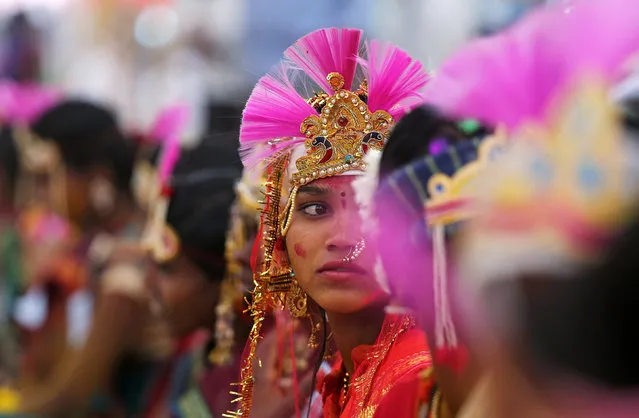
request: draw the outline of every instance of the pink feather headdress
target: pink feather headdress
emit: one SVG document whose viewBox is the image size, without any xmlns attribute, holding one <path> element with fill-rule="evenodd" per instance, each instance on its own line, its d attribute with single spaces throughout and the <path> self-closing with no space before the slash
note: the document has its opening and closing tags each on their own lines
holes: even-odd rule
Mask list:
<svg viewBox="0 0 639 418">
<path fill-rule="evenodd" d="M 301 124 L 311 116 L 320 116 L 319 110 L 329 105 L 326 99 L 342 91 L 367 98 L 363 103 L 371 113 L 384 110 L 396 121 L 412 108 L 422 103 L 422 90 L 427 83 L 428 77 L 421 64 L 399 48 L 375 41 L 362 44 L 363 31 L 356 29 L 329 28 L 316 31 L 302 38 L 284 52 L 285 59 L 273 72 L 261 78 L 255 87 L 244 110 L 240 135 L 240 149 L 245 165 L 252 167 L 260 161 L 277 155 L 282 151 L 304 143 L 310 151 L 314 136 L 307 135 Z M 347 126 L 334 126 L 343 130 L 357 128 L 350 119 Z M 328 125 L 338 123 L 326 117 Z M 363 132 L 371 131 L 364 123 Z M 257 152 L 253 152 L 260 146 L 265 146 Z M 317 136 L 321 135 L 322 129 L 318 129 Z"/>
<path fill-rule="evenodd" d="M 510 132 L 525 122 L 543 122 L 549 115 L 550 105 L 558 93 L 570 89 L 575 81 L 586 76 L 595 76 L 608 83 L 613 83 L 622 76 L 623 64 L 639 49 L 639 33 L 635 29 L 639 13 L 633 0 L 592 0 L 581 2 L 569 13 L 565 13 L 563 7 L 550 7 L 539 9 L 503 33 L 476 41 L 461 50 L 445 63 L 428 86 L 427 101 L 454 116 L 475 118 L 494 126 L 503 124 Z"/>
</svg>

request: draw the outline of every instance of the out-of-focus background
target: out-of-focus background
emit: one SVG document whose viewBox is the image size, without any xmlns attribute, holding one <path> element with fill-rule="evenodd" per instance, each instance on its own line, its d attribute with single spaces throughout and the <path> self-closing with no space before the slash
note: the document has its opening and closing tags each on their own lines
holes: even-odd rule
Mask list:
<svg viewBox="0 0 639 418">
<path fill-rule="evenodd" d="M 421 60 L 431 70 L 435 70 L 445 57 L 471 37 L 488 34 L 511 23 L 540 1 L 525 0 L 189 0 L 0 0 L 0 77 L 43 82 L 53 84 L 74 95 L 94 98 L 111 103 L 118 110 L 124 126 L 132 129 L 149 124 L 159 109 L 171 103 L 186 102 L 194 111 L 186 136 L 195 138 L 209 131 L 225 130 L 225 125 L 236 119 L 253 83 L 280 58 L 283 50 L 300 36 L 320 27 L 345 26 L 364 28 L 371 37 L 394 42 Z"/>
</svg>

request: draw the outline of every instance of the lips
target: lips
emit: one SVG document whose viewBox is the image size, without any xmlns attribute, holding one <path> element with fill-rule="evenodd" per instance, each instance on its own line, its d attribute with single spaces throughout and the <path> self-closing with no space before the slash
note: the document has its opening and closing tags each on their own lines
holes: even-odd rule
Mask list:
<svg viewBox="0 0 639 418">
<path fill-rule="evenodd" d="M 334 279 L 346 279 L 351 278 L 354 276 L 361 276 L 367 274 L 367 270 L 362 267 L 356 263 L 346 263 L 342 261 L 335 261 L 324 264 L 317 271 L 318 274 L 327 278 Z"/>
</svg>

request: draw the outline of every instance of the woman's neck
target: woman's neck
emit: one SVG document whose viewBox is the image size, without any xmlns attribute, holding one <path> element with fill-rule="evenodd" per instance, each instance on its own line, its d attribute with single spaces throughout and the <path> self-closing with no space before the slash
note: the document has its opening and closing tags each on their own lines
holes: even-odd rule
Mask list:
<svg viewBox="0 0 639 418">
<path fill-rule="evenodd" d="M 353 313 L 345 314 L 331 313 L 327 312 L 327 316 L 335 342 L 342 356 L 344 367 L 348 373 L 352 374 L 354 370 L 354 365 L 351 355 L 353 349 L 361 345 L 370 345 L 374 344 L 381 330 L 385 316 L 385 306 L 375 305 Z"/>
</svg>

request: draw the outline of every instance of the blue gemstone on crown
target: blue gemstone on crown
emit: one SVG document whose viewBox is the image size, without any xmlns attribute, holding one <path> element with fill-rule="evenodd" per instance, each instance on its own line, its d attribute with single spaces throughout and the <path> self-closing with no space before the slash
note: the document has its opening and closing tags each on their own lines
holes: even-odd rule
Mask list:
<svg viewBox="0 0 639 418">
<path fill-rule="evenodd" d="M 350 154 L 349 154 L 345 156 L 345 163 L 350 164 L 352 164 L 355 160 L 355 158 Z"/>
</svg>

